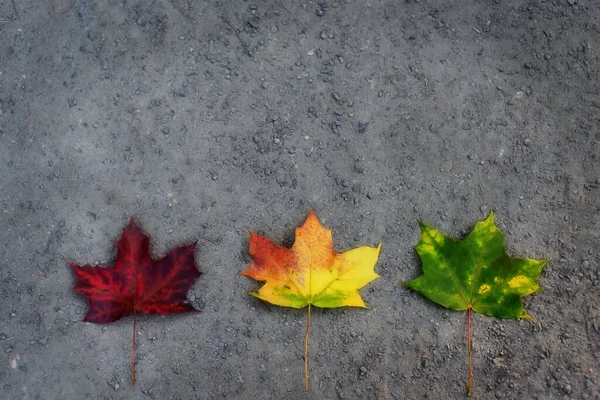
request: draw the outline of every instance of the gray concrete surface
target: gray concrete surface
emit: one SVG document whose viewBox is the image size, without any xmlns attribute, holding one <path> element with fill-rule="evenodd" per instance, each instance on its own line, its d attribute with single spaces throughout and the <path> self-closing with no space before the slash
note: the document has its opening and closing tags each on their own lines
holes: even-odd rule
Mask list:
<svg viewBox="0 0 600 400">
<path fill-rule="evenodd" d="M 2 399 L 453 399 L 463 397 L 466 376 L 465 315 L 447 310 L 396 284 L 419 275 L 421 266 L 413 249 L 419 238 L 417 218 L 459 239 L 493 209 L 512 256 L 552 259 L 539 280 L 544 290 L 524 300 L 534 321 L 501 320 L 474 316 L 474 399 L 600 399 L 600 164 L 600 4 L 594 0 L 429 0 L 368 1 L 2 0 L 0 4 L 0 395 Z M 315 310 L 312 320 L 309 393 L 303 390 L 303 346 L 306 311 L 269 306 L 246 294 L 259 284 L 236 274 L 248 266 L 248 230 L 289 246 L 311 207 L 333 232 L 336 251 L 384 243 L 376 271 L 383 276 L 361 291 L 370 309 Z M 138 319 L 136 387 L 129 386 L 132 317 L 105 326 L 81 322 L 88 305 L 75 291 L 68 262 L 110 264 L 115 258 L 115 243 L 132 215 L 152 238 L 156 257 L 174 246 L 198 240 L 196 259 L 203 274 L 188 295 L 201 314 L 163 317 L 143 316 Z"/>
</svg>

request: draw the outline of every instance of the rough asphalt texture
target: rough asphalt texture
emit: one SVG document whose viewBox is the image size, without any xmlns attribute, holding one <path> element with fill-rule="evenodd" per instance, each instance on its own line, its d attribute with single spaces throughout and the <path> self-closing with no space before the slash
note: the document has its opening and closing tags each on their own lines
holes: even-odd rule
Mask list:
<svg viewBox="0 0 600 400">
<path fill-rule="evenodd" d="M 506 234 L 509 255 L 550 259 L 539 281 L 544 290 L 523 300 L 534 321 L 503 320 L 474 316 L 475 399 L 600 399 L 600 5 L 597 0 L 405 0 L 369 1 L 1 0 L 0 9 L 0 398 L 7 399 L 462 399 L 466 377 L 466 314 L 447 310 L 396 284 L 419 275 L 420 263 L 413 248 L 419 239 L 418 219 L 456 238 L 463 238 L 477 221 L 495 210 L 497 224 Z M 310 342 L 310 391 L 303 391 L 303 344 L 307 312 L 268 305 L 246 294 L 260 284 L 236 274 L 249 266 L 248 231 L 260 233 L 283 245 L 291 245 L 295 227 L 303 223 L 311 207 L 332 232 L 338 253 L 360 245 L 384 244 L 376 270 L 382 277 L 360 291 L 370 309 L 314 310 Z M 189 301 L 203 313 L 163 317 L 141 316 L 137 324 L 136 387 L 129 386 L 132 317 L 107 325 L 83 323 L 88 301 L 73 291 L 74 278 L 67 262 L 111 265 L 116 255 L 114 245 L 132 215 L 152 238 L 155 257 L 178 245 L 198 241 L 196 259 L 203 274 L 189 293 Z"/>
</svg>

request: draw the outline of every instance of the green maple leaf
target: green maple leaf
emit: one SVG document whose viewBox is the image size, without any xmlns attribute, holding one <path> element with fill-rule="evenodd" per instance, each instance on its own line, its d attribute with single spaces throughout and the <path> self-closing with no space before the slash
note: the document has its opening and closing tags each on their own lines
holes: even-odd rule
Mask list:
<svg viewBox="0 0 600 400">
<path fill-rule="evenodd" d="M 468 377 L 467 394 L 471 395 L 472 385 L 471 336 L 470 332 L 471 310 L 484 315 L 500 318 L 519 318 L 532 319 L 526 312 L 520 298 L 541 290 L 537 282 L 542 269 L 549 260 L 542 260 L 515 258 L 508 256 L 505 251 L 505 236 L 495 225 L 492 211 L 488 218 L 478 222 L 467 238 L 461 241 L 456 241 L 423 223 L 419 223 L 422 231 L 421 239 L 415 248 L 422 261 L 423 275 L 402 285 L 412 288 L 431 300 L 447 308 L 458 311 L 467 310 L 469 373 Z"/>
</svg>

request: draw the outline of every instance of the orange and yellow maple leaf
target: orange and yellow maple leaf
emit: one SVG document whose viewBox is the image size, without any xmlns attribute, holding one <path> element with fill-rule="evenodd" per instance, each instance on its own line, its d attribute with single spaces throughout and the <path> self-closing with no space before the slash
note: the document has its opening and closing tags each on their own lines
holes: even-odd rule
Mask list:
<svg viewBox="0 0 600 400">
<path fill-rule="evenodd" d="M 308 306 L 308 317 L 305 346 L 305 366 L 306 384 L 308 389 L 307 353 L 308 349 L 308 330 L 310 326 L 310 309 L 311 305 L 323 308 L 333 308 L 345 306 L 367 307 L 357 290 L 380 276 L 373 271 L 380 251 L 381 244 L 376 248 L 364 246 L 339 254 L 334 251 L 331 231 L 322 226 L 311 209 L 305 224 L 296 229 L 296 240 L 291 249 L 282 247 L 259 235 L 250 232 L 250 247 L 249 252 L 254 261 L 250 267 L 241 274 L 266 283 L 256 292 L 251 292 L 252 295 L 273 304 L 297 308 Z"/>
<path fill-rule="evenodd" d="M 363 246 L 338 255 L 333 249 L 331 231 L 322 226 L 311 210 L 304 225 L 296 230 L 296 241 L 291 249 L 284 248 L 257 234 L 250 233 L 250 254 L 254 260 L 253 264 L 240 274 L 265 282 L 258 292 L 251 292 L 252 295 L 276 305 L 301 308 L 310 304 L 322 308 L 333 308 L 347 306 L 367 307 L 357 290 L 380 276 L 373 271 L 378 257 L 381 245 L 376 248 Z"/>
</svg>

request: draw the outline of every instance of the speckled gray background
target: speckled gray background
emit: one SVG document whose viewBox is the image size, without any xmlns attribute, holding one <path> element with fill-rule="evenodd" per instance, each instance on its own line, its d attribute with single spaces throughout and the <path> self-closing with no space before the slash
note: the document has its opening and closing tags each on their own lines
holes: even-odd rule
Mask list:
<svg viewBox="0 0 600 400">
<path fill-rule="evenodd" d="M 539 279 L 544 290 L 524 300 L 534 321 L 501 320 L 479 316 L 474 317 L 475 399 L 600 399 L 600 366 L 600 160 L 600 4 L 593 0 L 520 1 L 430 0 L 347 1 L 5 0 L 0 2 L 0 392 L 3 399 L 454 399 L 463 397 L 466 375 L 465 314 L 446 310 L 395 284 L 418 276 L 421 267 L 413 248 L 419 238 L 417 218 L 459 239 L 493 209 L 512 256 L 552 258 Z M 303 222 L 310 207 L 333 232 L 335 249 L 340 252 L 359 245 L 384 244 L 376 270 L 382 277 L 361 290 L 369 309 L 314 310 L 310 346 L 311 389 L 304 393 L 302 358 L 306 311 L 273 307 L 246 295 L 260 285 L 236 274 L 248 266 L 248 231 L 252 230 L 286 246 L 293 242 L 294 228 Z M 150 234 L 156 257 L 174 246 L 198 240 L 196 259 L 203 274 L 188 296 L 202 314 L 139 318 L 136 356 L 137 386 L 129 386 L 132 317 L 104 326 L 81 322 L 87 308 L 86 300 L 72 291 L 74 280 L 67 262 L 112 264 L 116 242 L 131 216 Z"/>
</svg>

